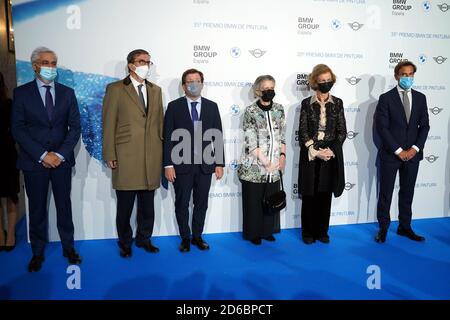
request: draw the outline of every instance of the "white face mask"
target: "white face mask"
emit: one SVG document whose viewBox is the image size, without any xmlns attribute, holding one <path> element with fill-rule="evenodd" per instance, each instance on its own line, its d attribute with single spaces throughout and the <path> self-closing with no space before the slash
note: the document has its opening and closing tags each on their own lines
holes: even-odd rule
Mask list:
<svg viewBox="0 0 450 320">
<path fill-rule="evenodd" d="M 138 76 L 140 78 L 143 80 L 147 79 L 147 78 L 149 74 L 149 66 L 145 65 L 143 66 L 136 67 L 136 69 L 134 71 Z"/>
</svg>

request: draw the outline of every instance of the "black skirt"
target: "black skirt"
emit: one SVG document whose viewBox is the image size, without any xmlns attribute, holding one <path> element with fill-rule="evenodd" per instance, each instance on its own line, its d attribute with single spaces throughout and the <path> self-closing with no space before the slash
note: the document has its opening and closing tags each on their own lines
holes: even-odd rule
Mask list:
<svg viewBox="0 0 450 320">
<path fill-rule="evenodd" d="M 270 216 L 264 214 L 262 202 L 265 193 L 266 183 L 256 183 L 240 180 L 242 185 L 243 224 L 243 235 L 244 239 L 249 240 L 266 237 L 280 232 L 280 214 L 279 212 L 274 215 Z M 280 190 L 280 181 L 267 184 L 267 192 L 270 194 Z"/>
</svg>

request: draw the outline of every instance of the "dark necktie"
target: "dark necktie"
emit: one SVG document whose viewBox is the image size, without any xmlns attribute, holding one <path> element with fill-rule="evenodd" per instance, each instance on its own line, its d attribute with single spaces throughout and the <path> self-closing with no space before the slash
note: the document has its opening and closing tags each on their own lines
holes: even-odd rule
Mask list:
<svg viewBox="0 0 450 320">
<path fill-rule="evenodd" d="M 53 98 L 50 89 L 51 91 L 51 86 L 47 85 L 45 85 L 46 90 L 45 101 L 45 105 L 50 122 L 52 119 L 53 108 L 54 108 Z"/>
<path fill-rule="evenodd" d="M 199 103 L 194 101 L 195 102 L 191 102 L 191 113 L 193 125 L 195 126 L 195 122 L 199 120 L 198 113 L 196 107 L 196 105 Z"/>
<path fill-rule="evenodd" d="M 144 97 L 142 90 L 143 84 L 139 84 L 141 85 L 138 85 L 139 95 L 142 105 L 143 106 L 145 111 L 147 111 L 147 108 Z"/>
<path fill-rule="evenodd" d="M 407 121 L 408 124 L 409 122 L 411 112 L 410 103 L 408 95 L 408 91 L 404 90 L 406 91 L 403 91 L 403 106 L 404 108 Z"/>
</svg>

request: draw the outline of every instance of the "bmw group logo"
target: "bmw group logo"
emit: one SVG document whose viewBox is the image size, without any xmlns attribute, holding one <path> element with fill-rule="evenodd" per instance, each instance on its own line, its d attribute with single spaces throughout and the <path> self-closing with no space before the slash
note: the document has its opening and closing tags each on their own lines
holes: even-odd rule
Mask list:
<svg viewBox="0 0 450 320">
<path fill-rule="evenodd" d="M 238 166 L 238 162 L 237 160 L 233 160 L 229 165 L 229 167 L 233 170 L 237 170 L 239 165 Z"/>
<path fill-rule="evenodd" d="M 436 56 L 438 57 L 433 57 L 433 59 L 434 59 L 436 63 L 440 64 L 444 63 L 447 59 L 446 57 L 440 56 Z"/>
<path fill-rule="evenodd" d="M 335 19 L 333 20 L 332 20 L 331 24 L 331 28 L 334 30 L 338 30 L 340 29 L 342 24 L 339 20 Z"/>
<path fill-rule="evenodd" d="M 232 115 L 238 115 L 240 111 L 240 107 L 238 105 L 234 104 L 230 107 L 230 111 Z"/>
<path fill-rule="evenodd" d="M 230 54 L 233 58 L 237 58 L 241 55 L 241 51 L 240 48 L 236 47 L 233 47 L 232 49 L 231 47 Z"/>
<path fill-rule="evenodd" d="M 355 185 L 355 184 L 348 182 L 346 182 L 344 187 L 346 191 L 347 190 L 348 191 L 352 189 Z"/>
<path fill-rule="evenodd" d="M 434 108 L 429 108 L 430 112 L 434 115 L 436 115 L 440 113 L 443 109 L 444 108 L 432 107 Z"/>
<path fill-rule="evenodd" d="M 264 51 L 258 48 L 257 49 L 251 50 L 249 50 L 250 54 L 256 58 L 259 58 L 263 56 L 267 51 Z"/>
<path fill-rule="evenodd" d="M 352 30 L 357 31 L 362 28 L 363 24 L 359 24 L 361 23 L 354 21 L 356 22 L 348 23 L 348 24 Z"/>
<path fill-rule="evenodd" d="M 349 84 L 354 85 L 356 85 L 361 79 L 362 78 L 357 78 L 354 76 L 353 76 L 349 78 L 346 78 L 346 80 Z"/>
<path fill-rule="evenodd" d="M 425 54 L 420 54 L 418 59 L 420 64 L 424 64 L 426 63 L 428 58 L 427 57 Z"/>
<path fill-rule="evenodd" d="M 348 131 L 347 134 L 347 138 L 350 139 L 350 140 L 355 138 L 359 133 L 351 131 Z"/>
<path fill-rule="evenodd" d="M 422 7 L 425 12 L 429 12 L 430 11 L 432 6 L 431 5 L 430 1 L 425 1 L 422 3 Z"/>
<path fill-rule="evenodd" d="M 439 157 L 434 155 L 431 155 L 424 158 L 430 163 L 434 163 Z"/>
<path fill-rule="evenodd" d="M 446 3 L 441 3 L 443 4 L 439 4 L 437 5 L 439 9 L 443 12 L 445 12 L 449 10 L 450 9 L 450 5 L 449 5 Z"/>
</svg>

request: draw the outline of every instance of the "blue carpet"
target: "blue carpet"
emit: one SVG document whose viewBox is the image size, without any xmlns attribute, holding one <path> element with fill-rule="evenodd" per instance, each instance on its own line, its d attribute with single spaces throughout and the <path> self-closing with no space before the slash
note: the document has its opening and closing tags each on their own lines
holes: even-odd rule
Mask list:
<svg viewBox="0 0 450 320">
<path fill-rule="evenodd" d="M 307 246 L 300 241 L 300 229 L 282 230 L 273 244 L 265 241 L 260 247 L 243 240 L 241 233 L 211 234 L 203 236 L 211 244 L 211 251 L 203 252 L 192 246 L 191 252 L 183 254 L 178 251 L 179 238 L 174 236 L 166 237 L 156 237 L 152 240 L 162 251 L 158 254 L 147 254 L 142 249 L 134 248 L 132 259 L 119 258 L 116 240 L 77 241 L 76 246 L 83 258 L 81 269 L 81 290 L 68 290 L 67 285 L 67 260 L 62 257 L 60 243 L 50 243 L 46 250 L 46 259 L 41 272 L 32 274 L 26 272 L 31 253 L 25 238 L 25 222 L 20 222 L 18 229 L 18 246 L 10 253 L 0 252 L 0 299 L 232 299 L 438 299 L 450 299 L 450 218 L 413 220 L 414 231 L 426 237 L 425 243 L 418 243 L 394 234 L 398 223 L 392 223 L 386 244 L 379 245 L 374 242 L 373 237 L 377 230 L 376 224 L 332 226 L 330 232 L 331 241 L 329 245 L 318 243 Z M 367 268 L 371 265 L 379 266 L 381 274 L 381 289 L 369 290 L 367 286 Z"/>
</svg>

